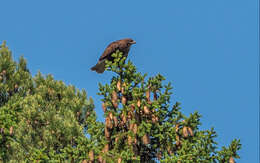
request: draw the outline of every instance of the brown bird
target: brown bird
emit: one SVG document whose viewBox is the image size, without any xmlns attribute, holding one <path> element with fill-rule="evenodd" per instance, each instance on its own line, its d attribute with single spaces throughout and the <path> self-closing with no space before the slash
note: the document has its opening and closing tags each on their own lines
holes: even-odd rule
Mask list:
<svg viewBox="0 0 260 163">
<path fill-rule="evenodd" d="M 96 71 L 98 73 L 103 73 L 105 69 L 105 62 L 106 60 L 111 61 L 115 60 L 114 59 L 112 56 L 112 54 L 116 52 L 118 50 L 123 53 L 123 56 L 127 57 L 130 49 L 131 45 L 136 43 L 133 39 L 129 38 L 125 38 L 125 39 L 115 41 L 109 44 L 99 59 L 98 63 L 90 69 L 93 71 Z"/>
</svg>

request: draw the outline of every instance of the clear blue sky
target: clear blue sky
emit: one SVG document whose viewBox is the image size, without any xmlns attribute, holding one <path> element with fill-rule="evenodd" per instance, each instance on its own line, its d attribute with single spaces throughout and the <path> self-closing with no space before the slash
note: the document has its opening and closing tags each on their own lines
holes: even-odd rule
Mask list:
<svg viewBox="0 0 260 163">
<path fill-rule="evenodd" d="M 238 162 L 245 163 L 256 163 L 259 144 L 258 124 L 259 109 L 258 62 L 257 11 L 257 0 L 195 0 L 179 1 L 175 0 L 153 1 L 132 0 L 128 1 L 123 0 L 75 1 L 55 1 L 51 0 L 39 1 L 32 0 L 22 1 L 1 1 L 0 41 L 6 40 L 16 60 L 23 54 L 27 60 L 29 68 L 34 76 L 38 70 L 45 74 L 53 74 L 55 79 L 62 80 L 68 84 L 72 84 L 81 89 L 87 89 L 88 95 L 94 98 L 99 119 L 103 119 L 100 98 L 97 94 L 98 90 L 98 82 L 108 83 L 113 74 L 109 72 L 99 75 L 89 70 L 94 65 L 109 42 L 126 37 L 130 37 L 136 40 L 137 44 L 132 47 L 129 57 L 142 73 L 146 72 L 150 75 L 154 75 L 160 72 L 165 76 L 168 82 L 172 82 L 174 89 L 172 103 L 176 101 L 182 102 L 182 110 L 186 115 L 197 110 L 203 116 L 201 129 L 208 129 L 213 126 L 217 132 L 219 145 L 227 145 L 235 138 L 240 138 L 243 146 L 240 152 L 241 158 Z"/>
</svg>

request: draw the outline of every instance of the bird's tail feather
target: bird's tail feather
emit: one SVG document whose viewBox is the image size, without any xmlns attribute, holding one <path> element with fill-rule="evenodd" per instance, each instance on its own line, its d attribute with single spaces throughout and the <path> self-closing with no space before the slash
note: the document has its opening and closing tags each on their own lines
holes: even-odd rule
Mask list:
<svg viewBox="0 0 260 163">
<path fill-rule="evenodd" d="M 96 71 L 98 73 L 103 73 L 105 70 L 105 61 L 103 60 L 104 61 L 99 61 L 96 65 L 91 68 L 92 71 Z"/>
</svg>

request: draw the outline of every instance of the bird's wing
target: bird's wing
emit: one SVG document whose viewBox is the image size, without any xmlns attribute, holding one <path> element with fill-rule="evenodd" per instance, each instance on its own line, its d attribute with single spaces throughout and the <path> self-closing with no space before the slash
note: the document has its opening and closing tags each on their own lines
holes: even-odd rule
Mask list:
<svg viewBox="0 0 260 163">
<path fill-rule="evenodd" d="M 106 58 L 118 49 L 119 49 L 120 45 L 119 41 L 115 41 L 111 43 L 110 43 L 105 50 L 102 55 L 99 59 L 99 61 L 100 61 Z"/>
</svg>

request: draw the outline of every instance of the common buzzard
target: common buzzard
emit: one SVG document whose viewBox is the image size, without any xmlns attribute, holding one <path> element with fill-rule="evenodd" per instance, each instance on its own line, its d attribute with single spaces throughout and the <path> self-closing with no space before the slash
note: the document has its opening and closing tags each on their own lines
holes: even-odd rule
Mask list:
<svg viewBox="0 0 260 163">
<path fill-rule="evenodd" d="M 123 53 L 123 56 L 127 57 L 130 49 L 131 45 L 136 43 L 133 39 L 129 38 L 125 38 L 127 39 L 118 40 L 113 42 L 109 44 L 99 59 L 98 63 L 90 69 L 93 71 L 96 71 L 98 73 L 103 73 L 105 69 L 105 62 L 106 60 L 113 61 L 114 57 L 113 59 L 112 54 L 116 52 L 118 50 Z"/>
</svg>

